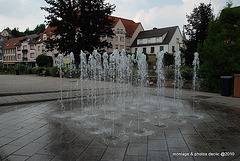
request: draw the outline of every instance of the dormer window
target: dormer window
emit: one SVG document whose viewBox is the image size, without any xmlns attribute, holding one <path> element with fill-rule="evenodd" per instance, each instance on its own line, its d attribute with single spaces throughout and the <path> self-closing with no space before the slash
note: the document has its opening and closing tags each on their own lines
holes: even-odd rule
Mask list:
<svg viewBox="0 0 240 161">
<path fill-rule="evenodd" d="M 46 41 L 47 39 L 47 35 L 45 34 L 43 34 L 43 41 Z"/>
</svg>

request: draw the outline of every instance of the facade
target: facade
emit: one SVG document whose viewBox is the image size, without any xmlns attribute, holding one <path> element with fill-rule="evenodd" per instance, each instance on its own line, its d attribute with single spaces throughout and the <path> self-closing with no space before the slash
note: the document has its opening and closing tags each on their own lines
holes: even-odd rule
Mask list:
<svg viewBox="0 0 240 161">
<path fill-rule="evenodd" d="M 175 54 L 173 53 L 180 51 L 180 49 L 183 45 L 183 37 L 178 26 L 172 26 L 174 27 L 163 28 L 159 29 L 155 28 L 151 30 L 145 31 L 141 31 L 136 38 L 131 47 L 131 52 L 134 54 L 139 47 L 144 53 L 151 54 L 155 54 L 159 51 L 162 51 Z"/>
<path fill-rule="evenodd" d="M 159 29 L 155 28 L 151 30 L 146 31 L 142 31 L 138 34 L 131 47 L 131 52 L 134 53 L 139 49 L 143 52 L 147 54 L 148 54 L 148 65 L 149 69 L 155 69 L 156 67 L 156 54 L 160 51 L 161 51 L 173 54 L 176 52 L 180 51 L 180 48 L 183 47 L 183 37 L 178 26 L 172 26 L 174 27 L 161 28 Z"/>
<path fill-rule="evenodd" d="M 0 64 L 4 63 L 3 62 L 3 48 L 7 42 L 8 40 L 5 38 L 0 36 Z"/>
<path fill-rule="evenodd" d="M 3 61 L 4 67 L 5 67 L 9 68 L 7 67 L 12 66 L 16 67 L 16 46 L 14 46 L 18 43 L 19 43 L 20 40 L 24 38 L 25 37 L 19 37 L 17 38 L 12 38 L 8 40 L 8 41 L 3 48 Z"/>
<path fill-rule="evenodd" d="M 26 36 L 20 40 L 17 44 L 15 44 L 17 50 L 16 51 L 16 62 L 19 63 L 25 64 L 30 67 L 35 67 L 36 63 L 36 59 L 37 55 L 36 50 L 36 42 L 38 39 L 40 35 L 34 34 L 32 35 L 30 35 Z"/>
<path fill-rule="evenodd" d="M 36 52 L 37 56 L 41 54 L 46 54 L 48 56 L 52 57 L 53 61 L 53 66 L 57 65 L 58 62 L 57 57 L 59 52 L 56 49 L 52 51 L 47 51 L 46 47 L 46 43 L 45 41 L 49 38 L 55 38 L 54 29 L 56 28 L 48 26 L 45 30 L 40 36 L 36 42 Z"/>
<path fill-rule="evenodd" d="M 10 37 L 11 35 L 11 30 L 8 28 L 4 29 L 1 33 L 1 36 L 6 37 Z"/>
<path fill-rule="evenodd" d="M 113 30 L 114 34 L 113 38 L 108 38 L 108 41 L 111 42 L 112 46 L 112 48 L 108 48 L 107 50 L 108 52 L 112 52 L 114 49 L 118 49 L 120 52 L 123 48 L 127 52 L 131 52 L 131 46 L 137 36 L 139 32 L 144 30 L 141 24 L 142 23 L 137 23 L 131 20 L 126 19 L 112 16 L 110 16 L 110 19 L 113 19 L 114 22 L 112 30 Z"/>
</svg>

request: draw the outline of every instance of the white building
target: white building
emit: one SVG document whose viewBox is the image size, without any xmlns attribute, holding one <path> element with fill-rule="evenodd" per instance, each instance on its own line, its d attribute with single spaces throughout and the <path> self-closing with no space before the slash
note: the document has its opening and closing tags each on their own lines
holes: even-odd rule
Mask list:
<svg viewBox="0 0 240 161">
<path fill-rule="evenodd" d="M 139 33 L 135 40 L 131 46 L 131 52 L 134 53 L 138 48 L 142 49 L 143 52 L 149 54 L 155 54 L 159 51 L 165 51 L 163 52 L 173 53 L 178 52 L 183 45 L 183 37 L 178 26 L 174 26 L 172 27 L 156 29 L 158 28 L 151 29 L 153 30 L 143 31 L 139 32 Z"/>
</svg>

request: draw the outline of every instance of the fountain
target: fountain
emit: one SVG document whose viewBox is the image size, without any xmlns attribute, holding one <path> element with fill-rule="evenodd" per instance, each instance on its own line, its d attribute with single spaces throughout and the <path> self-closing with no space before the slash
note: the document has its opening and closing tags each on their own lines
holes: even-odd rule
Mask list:
<svg viewBox="0 0 240 161">
<path fill-rule="evenodd" d="M 181 65 L 181 60 L 180 53 L 176 53 L 175 62 L 175 86 L 173 95 L 174 99 L 165 97 L 165 82 L 163 58 L 164 58 L 164 52 L 157 52 L 157 71 L 158 77 L 156 90 L 152 90 L 152 88 L 148 88 L 147 78 L 148 70 L 146 56 L 142 51 L 138 50 L 136 55 L 127 55 L 124 49 L 120 54 L 116 49 L 112 54 L 108 55 L 107 53 L 100 54 L 96 51 L 89 55 L 88 62 L 85 53 L 81 51 L 80 56 L 80 77 L 77 82 L 78 87 L 75 89 L 80 89 L 77 95 L 78 99 L 72 99 L 72 107 L 64 110 L 61 109 L 50 114 L 53 119 L 78 129 L 78 131 L 100 138 L 106 144 L 115 144 L 127 142 L 138 138 L 144 136 L 156 134 L 164 129 L 182 125 L 197 118 L 188 117 L 191 112 L 191 104 L 180 99 L 181 89 L 181 75 L 180 71 Z M 92 85 L 88 90 L 84 89 L 86 82 Z M 69 100 L 61 100 L 63 106 L 66 106 Z M 102 84 L 106 85 L 102 89 L 97 88 Z"/>
</svg>

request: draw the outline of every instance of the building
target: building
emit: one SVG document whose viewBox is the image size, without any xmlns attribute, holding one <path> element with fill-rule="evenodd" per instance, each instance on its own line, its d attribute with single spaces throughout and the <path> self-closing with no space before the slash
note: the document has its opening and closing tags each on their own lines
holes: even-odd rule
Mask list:
<svg viewBox="0 0 240 161">
<path fill-rule="evenodd" d="M 1 32 L 1 36 L 6 37 L 10 37 L 11 35 L 11 31 L 8 27 Z"/>
<path fill-rule="evenodd" d="M 113 38 L 107 38 L 110 43 L 112 44 L 112 48 L 104 49 L 108 52 L 113 52 L 114 49 L 118 49 L 120 52 L 123 48 L 124 49 L 128 52 L 132 52 L 130 47 L 131 45 L 134 41 L 140 31 L 143 31 L 143 27 L 142 27 L 141 23 L 135 23 L 134 21 L 122 18 L 110 16 L 111 17 L 108 18 L 113 19 L 114 23 L 112 27 L 113 33 L 114 33 Z M 52 57 L 53 59 L 53 65 L 57 65 L 58 64 L 58 60 L 57 56 L 59 52 L 56 49 L 52 51 L 47 51 L 45 41 L 50 38 L 55 38 L 56 36 L 54 33 L 54 27 L 52 27 L 48 26 L 41 36 L 39 38 L 36 43 L 36 51 L 37 55 L 43 54 L 47 54 L 47 55 Z M 64 58 L 64 63 L 67 68 L 70 62 L 70 61 L 68 56 L 67 56 L 65 57 Z"/>
<path fill-rule="evenodd" d="M 7 42 L 8 40 L 5 38 L 0 36 L 0 64 L 4 63 L 3 62 L 3 48 Z"/>
<path fill-rule="evenodd" d="M 149 59 L 148 62 L 149 69 L 155 69 L 156 58 L 156 54 L 160 51 L 161 51 L 174 54 L 176 52 L 180 51 L 180 48 L 183 47 L 183 37 L 178 26 L 172 26 L 174 27 L 160 28 L 161 29 L 153 28 L 152 30 L 142 31 L 139 33 L 131 46 L 131 52 L 134 53 L 136 52 L 138 48 L 145 53 L 148 54 Z"/>
<path fill-rule="evenodd" d="M 110 19 L 113 19 L 114 22 L 113 27 L 112 29 L 114 33 L 113 38 L 108 38 L 108 41 L 111 42 L 112 46 L 112 48 L 108 48 L 107 50 L 108 52 L 112 52 L 114 49 L 118 49 L 120 51 L 125 48 L 126 52 L 131 52 L 131 48 L 130 48 L 135 39 L 139 33 L 139 32 L 144 30 L 142 25 L 140 24 L 142 23 L 137 23 L 131 20 L 117 17 L 111 16 L 110 15 Z"/>
<path fill-rule="evenodd" d="M 48 51 L 46 48 L 46 40 L 49 39 L 55 38 L 55 34 L 54 33 L 55 27 L 52 27 L 48 26 L 45 30 L 40 36 L 36 42 L 36 50 L 37 56 L 41 54 L 46 54 L 48 56 L 52 57 L 53 61 L 53 66 L 56 66 L 58 64 L 58 60 L 57 57 L 59 53 L 56 48 L 52 51 Z M 68 60 L 67 60 L 68 63 L 70 61 Z M 66 60 L 65 62 L 66 64 Z"/>
<path fill-rule="evenodd" d="M 151 54 L 155 54 L 159 51 L 162 51 L 170 53 L 174 53 L 180 51 L 180 49 L 183 45 L 183 37 L 178 26 L 172 26 L 174 27 L 161 28 L 159 29 L 155 28 L 151 30 L 145 31 L 141 31 L 136 38 L 131 47 L 131 52 L 133 52 L 133 53 L 139 48 L 141 48 L 144 53 Z"/>
<path fill-rule="evenodd" d="M 17 43 L 15 45 L 17 49 L 16 54 L 16 62 L 19 63 L 24 64 L 30 67 L 35 67 L 36 65 L 36 59 L 37 55 L 36 50 L 36 43 L 38 39 L 41 36 L 38 34 L 32 34 L 34 35 L 30 35 L 23 37 L 25 38 L 19 39 L 21 40 Z"/>
<path fill-rule="evenodd" d="M 16 46 L 14 46 L 18 43 L 19 43 L 20 40 L 24 38 L 25 37 L 20 37 L 16 38 L 12 38 L 8 40 L 8 41 L 3 48 L 3 61 L 4 67 L 9 68 L 11 66 L 17 67 L 16 66 Z"/>
</svg>

